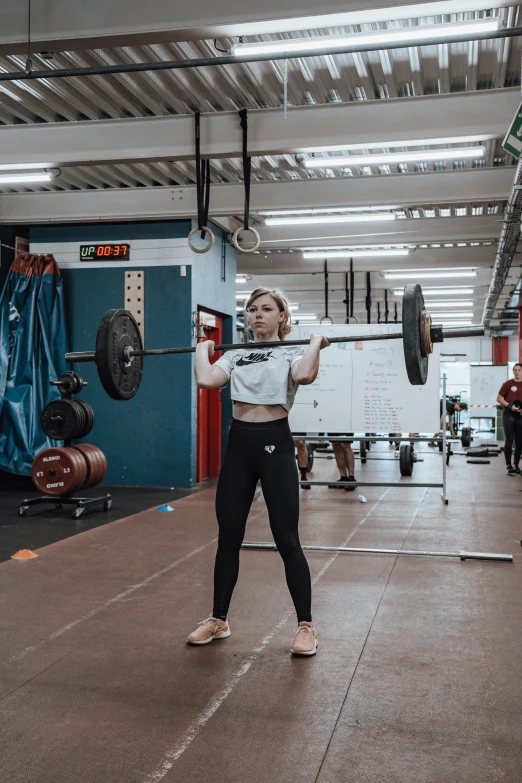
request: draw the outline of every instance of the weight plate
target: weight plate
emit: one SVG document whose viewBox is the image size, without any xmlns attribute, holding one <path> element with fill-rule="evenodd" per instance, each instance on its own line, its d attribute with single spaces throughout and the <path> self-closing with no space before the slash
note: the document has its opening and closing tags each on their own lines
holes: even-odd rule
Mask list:
<svg viewBox="0 0 522 783">
<path fill-rule="evenodd" d="M 125 360 L 125 349 L 128 345 L 135 350 L 142 350 L 143 346 L 140 332 L 137 323 L 131 313 L 123 309 L 116 309 L 107 311 L 103 317 L 97 332 L 95 358 L 100 380 L 105 390 L 110 397 L 117 400 L 128 400 L 135 396 L 140 385 L 143 374 L 143 357 L 132 357 L 130 361 Z"/>
<path fill-rule="evenodd" d="M 84 412 L 86 417 L 86 421 L 84 429 L 82 430 L 80 434 L 76 435 L 77 438 L 84 438 L 90 433 L 93 428 L 94 424 L 94 413 L 92 408 L 89 404 L 82 400 L 75 400 L 76 403 L 81 406 Z"/>
<path fill-rule="evenodd" d="M 429 355 L 423 355 L 421 344 L 421 315 L 425 309 L 421 286 L 417 284 L 408 284 L 404 290 L 402 309 L 402 321 L 403 345 L 406 368 L 409 380 L 412 385 L 423 385 L 427 382 Z"/>
<path fill-rule="evenodd" d="M 461 433 L 461 438 L 462 446 L 465 447 L 469 447 L 471 444 L 471 429 L 467 427 L 463 427 Z"/>
<path fill-rule="evenodd" d="M 38 454 L 32 465 L 32 479 L 36 488 L 45 495 L 57 496 L 73 492 L 82 484 L 86 477 L 87 467 L 84 457 L 71 447 L 46 449 Z"/>
<path fill-rule="evenodd" d="M 413 447 L 409 444 L 402 444 L 400 448 L 400 472 L 402 476 L 411 476 L 413 471 Z"/>
<path fill-rule="evenodd" d="M 58 379 L 59 383 L 58 388 L 61 394 L 67 395 L 76 393 L 77 383 L 77 378 L 76 374 L 72 371 L 66 371 L 60 375 Z"/>
<path fill-rule="evenodd" d="M 81 489 L 89 489 L 99 484 L 105 476 L 106 470 L 106 464 L 104 455 L 96 446 L 89 444 L 78 444 L 73 447 L 85 458 L 87 466 L 87 475 Z"/>
<path fill-rule="evenodd" d="M 78 433 L 85 427 L 85 414 L 82 407 L 75 400 L 62 399 L 54 400 L 47 404 L 42 411 L 40 418 L 40 422 L 42 429 L 46 435 L 56 440 L 66 440 L 78 437 Z"/>
<path fill-rule="evenodd" d="M 360 443 L 360 452 L 359 450 L 360 455 L 361 463 L 365 464 L 367 460 L 367 449 L 366 447 L 367 443 L 365 440 L 361 440 Z"/>
</svg>

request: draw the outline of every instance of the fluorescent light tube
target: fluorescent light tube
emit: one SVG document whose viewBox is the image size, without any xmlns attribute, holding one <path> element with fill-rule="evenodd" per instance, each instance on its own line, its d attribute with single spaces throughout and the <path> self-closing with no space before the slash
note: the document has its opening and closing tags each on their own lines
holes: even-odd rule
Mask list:
<svg viewBox="0 0 522 783">
<path fill-rule="evenodd" d="M 485 146 L 466 147 L 430 150 L 424 150 L 405 152 L 347 156 L 338 156 L 323 158 L 311 158 L 304 161 L 305 168 L 323 168 L 340 167 L 417 162 L 433 161 L 449 159 L 478 158 L 483 157 L 485 152 Z"/>
<path fill-rule="evenodd" d="M 473 277 L 478 274 L 474 271 L 469 271 L 465 270 L 453 271 L 427 270 L 413 270 L 409 271 L 405 270 L 399 270 L 395 272 L 388 272 L 384 274 L 385 279 L 405 279 L 412 278 L 416 279 L 441 278 Z"/>
<path fill-rule="evenodd" d="M 473 316 L 473 311 L 451 312 L 433 312 L 430 307 L 430 313 L 432 317 L 432 320 L 449 318 L 453 319 L 472 318 Z"/>
<path fill-rule="evenodd" d="M 49 172 L 35 172 L 28 174 L 18 174 L 0 175 L 0 184 L 13 184 L 17 183 L 21 184 L 26 183 L 38 183 L 49 182 L 53 179 L 53 175 Z"/>
<path fill-rule="evenodd" d="M 450 327 L 471 326 L 473 322 L 471 320 L 468 320 L 464 321 L 448 321 L 446 322 L 442 321 L 440 322 L 443 327 Z M 438 322 L 433 322 L 436 323 L 440 323 Z"/>
<path fill-rule="evenodd" d="M 445 308 L 462 307 L 473 307 L 473 300 L 447 300 L 445 301 L 430 301 L 429 305 L 431 309 L 439 307 Z"/>
<path fill-rule="evenodd" d="M 330 251 L 326 250 L 323 252 L 303 252 L 303 258 L 310 260 L 316 259 L 335 258 L 368 257 L 379 257 L 402 256 L 410 255 L 408 249 L 386 250 L 369 250 L 365 251 L 364 250 L 350 251 Z"/>
<path fill-rule="evenodd" d="M 267 218 L 265 222 L 266 226 L 299 225 L 324 224 L 329 224 L 353 222 L 366 222 L 389 221 L 395 220 L 395 214 L 391 213 L 374 214 L 340 215 L 311 216 L 305 217 Z"/>
<path fill-rule="evenodd" d="M 354 47 L 381 44 L 406 43 L 411 42 L 411 46 L 420 45 L 425 40 L 437 39 L 443 42 L 445 38 L 451 38 L 458 35 L 479 34 L 497 30 L 499 26 L 499 20 L 495 16 L 466 22 L 432 25 L 421 25 L 397 28 L 373 32 L 332 36 L 304 37 L 289 39 L 237 44 L 232 46 L 230 53 L 234 56 L 264 54 L 282 54 L 295 55 L 301 52 L 311 52 L 315 50 L 333 49 L 343 47 Z"/>
<path fill-rule="evenodd" d="M 348 207 L 332 207 L 318 208 L 296 209 L 270 210 L 261 210 L 257 211 L 257 215 L 283 216 L 320 214 L 336 212 L 344 213 L 346 212 L 350 213 L 380 211 L 387 211 L 400 208 L 397 206 L 382 205 L 384 206 L 370 206 Z"/>
<path fill-rule="evenodd" d="M 388 140 L 376 142 L 369 142 L 351 143 L 300 148 L 300 152 L 312 153 L 319 152 L 337 152 L 376 149 L 404 147 L 432 146 L 436 145 L 473 143 L 496 139 L 498 135 L 490 133 L 482 133 L 484 134 L 452 137 L 439 137 L 419 139 Z M 390 209 L 398 207 L 387 207 Z"/>
<path fill-rule="evenodd" d="M 57 164 L 45 163 L 18 163 L 14 164 L 0 164 L 0 170 L 9 171 L 15 171 L 32 170 L 34 169 L 39 170 L 43 170 L 55 167 Z"/>
<path fill-rule="evenodd" d="M 468 287 L 447 287 L 449 288 L 441 287 L 440 288 L 434 287 L 423 287 L 423 295 L 426 299 L 427 296 L 437 296 L 460 295 L 472 295 L 474 291 L 474 288 Z M 397 289 L 393 291 L 395 296 L 403 296 L 404 293 L 404 289 Z"/>
</svg>

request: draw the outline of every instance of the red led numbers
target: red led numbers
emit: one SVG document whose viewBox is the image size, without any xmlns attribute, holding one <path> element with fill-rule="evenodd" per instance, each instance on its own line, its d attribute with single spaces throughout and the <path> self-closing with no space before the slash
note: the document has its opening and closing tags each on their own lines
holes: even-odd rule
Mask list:
<svg viewBox="0 0 522 783">
<path fill-rule="evenodd" d="M 130 246 L 129 244 L 99 244 L 95 245 L 80 245 L 80 261 L 93 261 L 102 260 L 106 258 L 116 258 L 119 260 L 129 260 Z"/>
</svg>

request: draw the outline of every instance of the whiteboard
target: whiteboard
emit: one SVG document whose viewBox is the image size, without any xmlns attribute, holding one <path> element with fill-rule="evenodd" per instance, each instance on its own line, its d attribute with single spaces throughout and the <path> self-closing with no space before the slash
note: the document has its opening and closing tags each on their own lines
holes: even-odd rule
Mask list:
<svg viewBox="0 0 522 783">
<path fill-rule="evenodd" d="M 481 412 L 473 410 L 473 408 L 487 406 L 496 407 L 496 400 L 500 387 L 508 378 L 508 365 L 470 365 L 470 399 L 471 415 L 478 417 Z"/>
<path fill-rule="evenodd" d="M 299 387 L 290 416 L 290 425 L 293 432 L 406 432 L 434 432 L 439 429 L 439 344 L 434 344 L 434 352 L 431 356 L 427 383 L 423 386 L 412 386 L 408 379 L 405 365 L 402 340 L 385 340 L 368 342 L 337 343 L 321 351 L 319 373 L 315 383 Z M 313 332 L 330 336 L 369 335 L 390 333 L 400 329 L 400 324 L 356 325 L 325 325 L 296 326 L 288 339 L 308 339 Z"/>
</svg>

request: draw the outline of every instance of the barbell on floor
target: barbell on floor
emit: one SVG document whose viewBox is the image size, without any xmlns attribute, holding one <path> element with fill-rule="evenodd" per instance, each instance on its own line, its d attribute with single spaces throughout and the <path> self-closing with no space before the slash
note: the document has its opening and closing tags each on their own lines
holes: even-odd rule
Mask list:
<svg viewBox="0 0 522 783">
<path fill-rule="evenodd" d="M 502 562 L 513 562 L 513 554 L 471 552 L 465 551 L 455 552 L 433 551 L 424 551 L 397 549 L 383 549 L 355 548 L 336 546 L 302 545 L 302 549 L 308 551 L 318 551 L 340 553 L 363 554 L 377 554 L 399 556 L 417 556 L 440 557 L 458 558 L 462 561 L 469 560 L 484 560 Z M 246 549 L 276 551 L 276 544 L 269 542 L 243 542 L 241 548 Z"/>
<path fill-rule="evenodd" d="M 114 309 L 105 313 L 98 327 L 95 351 L 66 353 L 66 362 L 95 362 L 102 385 L 111 398 L 119 400 L 131 399 L 137 392 L 143 376 L 143 356 L 179 354 L 195 352 L 195 347 L 144 349 L 139 328 L 131 313 L 123 309 Z M 484 327 L 480 325 L 463 328 L 443 329 L 442 325 L 434 325 L 430 315 L 425 309 L 421 286 L 417 284 L 405 286 L 402 307 L 402 332 L 371 335 L 349 335 L 341 337 L 328 337 L 330 343 L 359 342 L 394 339 L 402 339 L 408 379 L 412 385 L 423 385 L 427 381 L 429 356 L 433 351 L 433 343 L 443 341 L 445 337 L 462 337 L 480 336 L 484 334 Z M 302 339 L 279 342 L 255 342 L 255 349 L 308 345 L 310 341 Z M 252 350 L 253 344 L 215 345 L 216 351 L 241 349 Z"/>
</svg>

